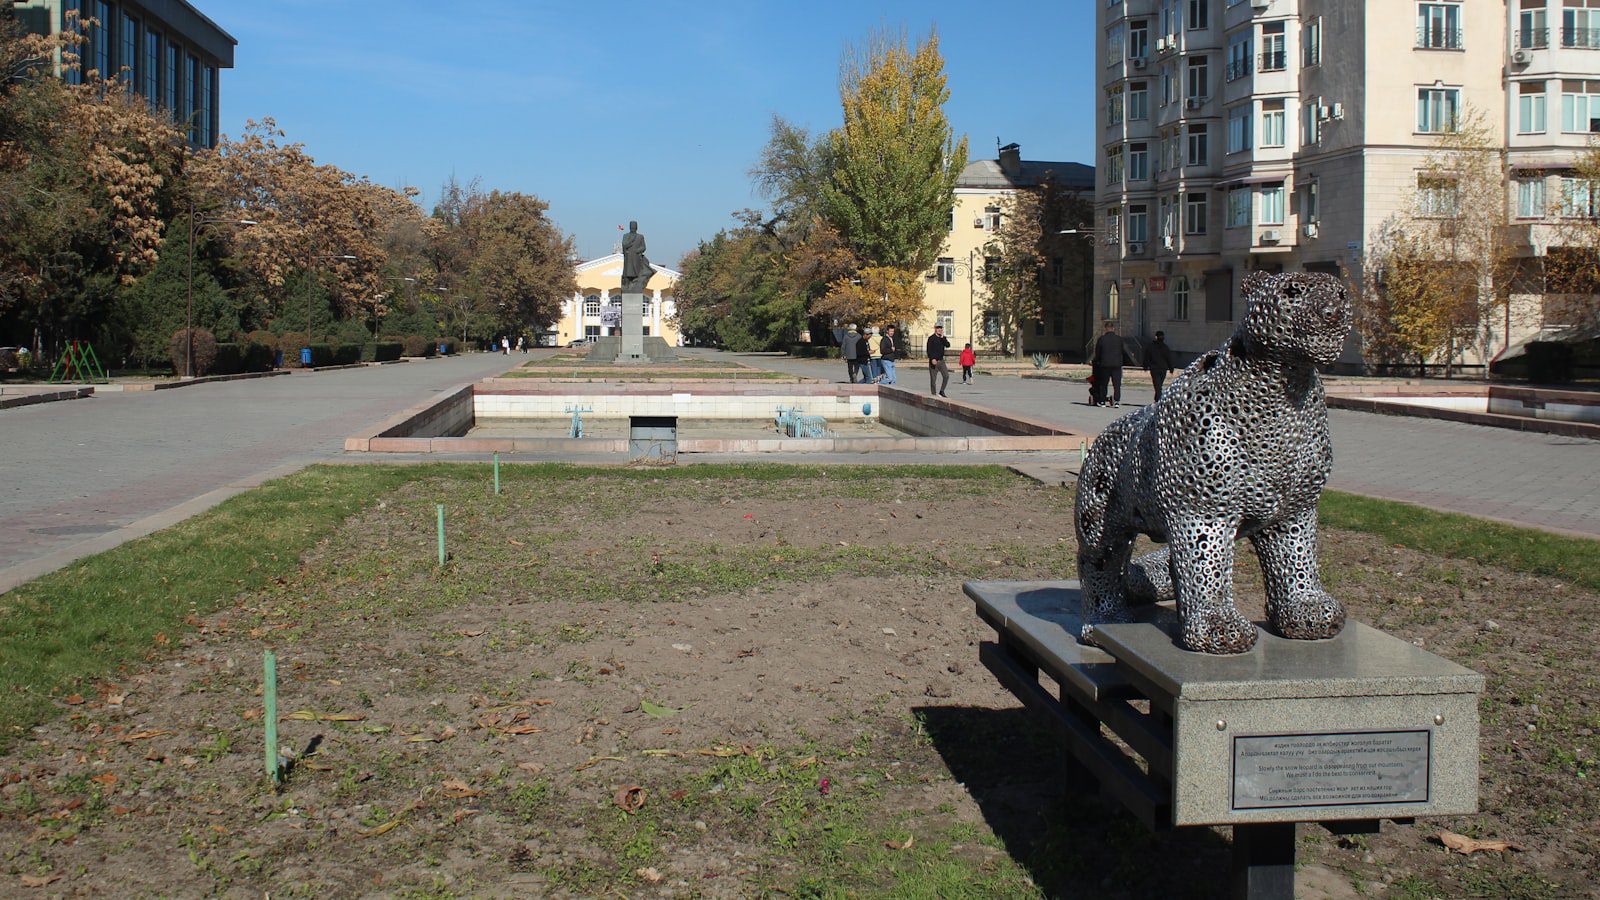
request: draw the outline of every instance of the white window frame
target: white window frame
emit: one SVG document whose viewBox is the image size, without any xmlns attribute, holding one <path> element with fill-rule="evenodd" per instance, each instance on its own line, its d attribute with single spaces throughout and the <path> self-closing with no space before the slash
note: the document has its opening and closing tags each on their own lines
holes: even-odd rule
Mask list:
<svg viewBox="0 0 1600 900">
<path fill-rule="evenodd" d="M 1251 204 L 1253 192 L 1247 187 L 1240 187 L 1229 190 L 1227 197 L 1227 212 L 1225 226 L 1227 229 L 1250 227 Z"/>
<path fill-rule="evenodd" d="M 1260 146 L 1265 147 L 1286 147 L 1286 103 L 1282 100 L 1275 101 L 1264 101 L 1261 114 L 1262 124 L 1260 136 Z M 1279 104 L 1275 109 L 1267 106 L 1268 102 L 1275 102 Z"/>
<path fill-rule="evenodd" d="M 1452 133 L 1458 129 L 1461 108 L 1459 87 L 1428 86 L 1417 88 L 1417 133 L 1428 134 Z"/>
<path fill-rule="evenodd" d="M 1517 127 L 1517 134 L 1542 134 L 1547 132 L 1547 95 L 1541 82 L 1539 91 L 1535 92 L 1530 91 L 1524 92 L 1522 85 L 1531 84 L 1529 81 L 1519 84 L 1517 99 L 1518 106 Z"/>
<path fill-rule="evenodd" d="M 1275 184 L 1262 185 L 1259 191 L 1259 224 L 1266 226 L 1282 226 L 1285 222 L 1286 191 L 1284 183 L 1280 182 Z"/>
<path fill-rule="evenodd" d="M 1205 191 L 1190 191 L 1185 195 L 1184 214 L 1184 234 L 1191 236 L 1204 236 L 1207 232 L 1207 221 L 1209 213 L 1209 197 Z"/>
<path fill-rule="evenodd" d="M 1190 285 L 1186 276 L 1178 275 L 1173 278 L 1171 292 L 1172 306 L 1171 319 L 1177 321 L 1187 321 L 1189 317 L 1189 305 Z"/>
<path fill-rule="evenodd" d="M 1524 219 L 1543 219 L 1547 216 L 1546 197 L 1546 185 L 1544 176 L 1517 178 L 1517 200 L 1516 217 Z"/>
</svg>

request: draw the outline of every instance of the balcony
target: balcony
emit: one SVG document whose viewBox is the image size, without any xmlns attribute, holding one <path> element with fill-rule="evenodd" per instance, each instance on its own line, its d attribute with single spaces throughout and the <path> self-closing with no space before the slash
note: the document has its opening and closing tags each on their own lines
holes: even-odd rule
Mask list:
<svg viewBox="0 0 1600 900">
<path fill-rule="evenodd" d="M 1576 28 L 1562 27 L 1561 32 L 1561 46 L 1565 48 L 1590 49 L 1600 49 L 1600 28 Z"/>
<path fill-rule="evenodd" d="M 1549 28 L 1544 28 L 1516 30 L 1513 35 L 1513 49 L 1531 50 L 1536 49 L 1546 49 L 1549 45 Z"/>
<path fill-rule="evenodd" d="M 1462 28 L 1457 27 L 1435 26 L 1426 26 L 1417 29 L 1416 49 L 1434 49 L 1457 50 L 1464 49 Z"/>
<path fill-rule="evenodd" d="M 1276 50 L 1274 51 L 1265 51 L 1259 55 L 1259 71 L 1264 72 L 1285 70 L 1286 66 L 1287 55 L 1285 50 Z"/>
<path fill-rule="evenodd" d="M 1230 82 L 1235 81 L 1250 74 L 1251 70 L 1250 59 L 1243 59 L 1230 61 L 1225 68 L 1225 81 Z"/>
</svg>

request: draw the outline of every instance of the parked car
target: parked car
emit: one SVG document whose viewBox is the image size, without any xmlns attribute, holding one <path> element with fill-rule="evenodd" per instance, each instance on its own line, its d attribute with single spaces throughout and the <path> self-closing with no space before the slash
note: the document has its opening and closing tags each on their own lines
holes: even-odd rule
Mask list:
<svg viewBox="0 0 1600 900">
<path fill-rule="evenodd" d="M 567 344 L 568 347 L 578 347 L 587 346 L 593 344 L 595 340 L 593 337 L 584 337 L 582 338 L 574 339 Z"/>
</svg>

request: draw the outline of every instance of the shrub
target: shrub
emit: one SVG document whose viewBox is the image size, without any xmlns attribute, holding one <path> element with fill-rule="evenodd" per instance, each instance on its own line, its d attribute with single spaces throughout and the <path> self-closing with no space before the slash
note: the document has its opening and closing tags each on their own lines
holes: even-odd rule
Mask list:
<svg viewBox="0 0 1600 900">
<path fill-rule="evenodd" d="M 265 347 L 270 350 L 275 351 L 279 348 L 279 337 L 266 330 L 256 330 L 250 332 L 247 336 L 247 343 L 260 345 Z"/>
<path fill-rule="evenodd" d="M 206 374 L 215 375 L 225 375 L 236 374 L 243 371 L 244 361 L 243 345 L 229 341 L 216 344 L 216 359 Z"/>
<path fill-rule="evenodd" d="M 408 335 L 403 338 L 404 355 L 410 357 L 431 357 L 437 354 L 437 345 L 435 341 L 419 335 Z"/>
<path fill-rule="evenodd" d="M 401 341 L 381 341 L 371 346 L 373 350 L 372 360 L 378 362 L 384 362 L 398 360 L 403 356 L 404 346 Z"/>
<path fill-rule="evenodd" d="M 459 345 L 459 341 L 453 338 L 441 338 L 438 342 L 444 346 L 444 355 L 455 355 L 460 352 Z"/>
<path fill-rule="evenodd" d="M 208 329 L 192 329 L 192 336 L 184 329 L 179 329 L 173 333 L 168 346 L 168 356 L 173 365 L 175 372 L 181 375 L 186 373 L 186 359 L 192 343 L 192 366 L 194 375 L 201 376 L 210 371 L 216 360 L 218 344 L 213 334 Z"/>
</svg>

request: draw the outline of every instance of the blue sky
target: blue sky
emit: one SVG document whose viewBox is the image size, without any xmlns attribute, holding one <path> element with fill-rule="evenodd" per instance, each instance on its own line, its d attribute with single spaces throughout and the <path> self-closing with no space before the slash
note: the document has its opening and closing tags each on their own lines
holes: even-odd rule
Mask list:
<svg viewBox="0 0 1600 900">
<path fill-rule="evenodd" d="M 937 25 L 953 95 L 947 109 L 957 132 L 969 135 L 973 158 L 993 157 L 997 141 L 1021 143 L 1025 158 L 1092 162 L 1092 8 L 1087 0 L 1041 3 L 845 2 L 552 2 L 512 0 L 196 0 L 196 5 L 239 41 L 234 70 L 222 73 L 222 131 L 237 136 L 247 119 L 270 116 L 318 159 L 389 185 L 417 185 L 429 209 L 444 178 L 481 179 L 482 186 L 537 194 L 585 258 L 608 253 L 627 219 L 638 219 L 654 262 L 673 265 L 698 241 L 729 225 L 731 211 L 760 204 L 747 173 L 767 138 L 773 113 L 816 131 L 839 122 L 837 67 L 842 49 L 882 24 L 920 36 Z"/>
</svg>

